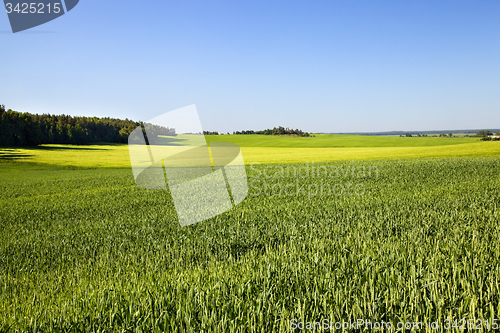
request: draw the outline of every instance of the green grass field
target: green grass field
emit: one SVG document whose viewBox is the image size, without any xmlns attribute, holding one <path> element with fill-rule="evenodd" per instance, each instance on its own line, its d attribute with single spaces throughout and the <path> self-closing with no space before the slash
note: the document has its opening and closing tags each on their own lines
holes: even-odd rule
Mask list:
<svg viewBox="0 0 500 333">
<path fill-rule="evenodd" d="M 290 146 L 257 146 L 258 140 L 241 145 L 245 160 L 263 164 L 247 166 L 249 195 L 240 205 L 222 215 L 188 227 L 180 228 L 169 191 L 140 189 L 136 186 L 128 162 L 127 146 L 122 145 L 68 146 L 45 146 L 40 148 L 0 149 L 0 332 L 289 332 L 291 319 L 303 321 L 366 319 L 396 323 L 400 321 L 425 322 L 467 318 L 491 320 L 500 318 L 500 142 L 455 141 L 451 144 L 407 146 L 407 140 L 425 138 L 391 138 L 392 146 L 359 147 L 347 137 L 343 147 L 295 147 L 295 138 L 275 138 L 281 140 L 290 139 Z M 311 170 L 307 175 L 293 176 L 293 170 Z M 451 142 L 456 138 L 427 138 Z M 279 164 L 285 162 L 303 162 L 299 164 Z"/>
<path fill-rule="evenodd" d="M 232 142 L 237 144 L 241 147 L 272 147 L 295 148 L 336 148 L 369 147 L 426 147 L 461 144 L 474 142 L 478 141 L 478 138 L 450 137 L 414 137 L 380 136 L 346 135 L 326 134 L 315 134 L 314 137 L 277 136 L 259 135 L 212 135 L 206 136 L 207 141 L 212 142 Z"/>
<path fill-rule="evenodd" d="M 482 142 L 475 138 L 443 138 L 425 137 L 421 138 L 391 137 L 376 137 L 345 135 L 321 135 L 311 138 L 285 137 L 278 137 L 259 135 L 222 135 L 218 136 L 206 136 L 207 142 L 232 142 L 240 145 L 246 164 L 259 163 L 263 164 L 317 162 L 356 160 L 399 159 L 410 158 L 451 157 L 500 156 L 500 142 Z M 0 148 L 0 161 L 19 161 L 40 163 L 52 165 L 97 168 L 113 168 L 130 167 L 130 162 L 127 145 L 121 144 L 74 146 L 66 145 L 44 145 L 34 148 Z"/>
</svg>

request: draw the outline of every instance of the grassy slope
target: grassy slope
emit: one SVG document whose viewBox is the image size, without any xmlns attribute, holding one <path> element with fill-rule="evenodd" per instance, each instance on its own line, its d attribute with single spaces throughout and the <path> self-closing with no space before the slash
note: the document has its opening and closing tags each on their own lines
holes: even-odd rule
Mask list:
<svg viewBox="0 0 500 333">
<path fill-rule="evenodd" d="M 251 135 L 214 135 L 206 136 L 207 142 L 232 142 L 237 144 L 241 147 L 270 147 L 293 148 L 329 148 L 352 147 L 426 147 L 433 146 L 452 145 L 476 142 L 478 138 L 461 138 L 455 137 L 451 138 L 429 137 L 411 137 L 413 138 L 390 136 L 371 136 L 349 135 L 316 134 L 315 137 L 307 137 L 303 138 L 299 137 L 281 136 Z"/>
<path fill-rule="evenodd" d="M 0 161 L 7 162 L 31 162 L 52 165 L 99 168 L 107 167 L 116 168 L 126 167 L 130 168 L 130 160 L 127 145 L 118 144 L 116 145 L 92 145 L 84 146 L 62 145 L 43 145 L 38 147 L 16 148 L 0 148 Z"/>
<path fill-rule="evenodd" d="M 225 135 L 223 136 L 207 136 L 207 142 L 224 141 L 230 141 L 240 145 L 246 164 L 257 163 L 290 163 L 332 161 L 343 160 L 392 159 L 408 158 L 447 157 L 500 156 L 500 142 L 481 142 L 474 138 L 411 138 L 389 137 L 376 137 L 321 135 L 315 138 L 277 137 L 259 135 Z M 86 167 L 130 167 L 130 163 L 127 145 L 99 145 L 81 146 L 59 145 L 45 145 L 41 147 L 16 149 L 12 148 L 0 148 L 0 161 L 24 161 L 49 164 L 68 165 Z M 316 148 L 306 147 L 312 144 L 317 144 Z"/>
<path fill-rule="evenodd" d="M 241 147 L 246 164 L 251 164 L 256 162 L 265 164 L 274 163 L 291 163 L 335 161 L 358 160 L 373 160 L 396 159 L 420 158 L 443 157 L 461 157 L 500 156 L 500 142 L 474 142 L 476 143 L 442 146 L 422 147 L 385 147 L 363 148 L 284 148 L 254 147 Z"/>
<path fill-rule="evenodd" d="M 369 318 L 373 320 L 433 320 L 449 318 L 498 318 L 500 314 L 500 236 L 499 211 L 500 163 L 498 157 L 420 159 L 324 163 L 327 169 L 377 166 L 377 176 L 359 178 L 349 172 L 337 177 L 276 177 L 279 166 L 248 166 L 249 197 L 234 209 L 210 220 L 184 228 L 180 228 L 169 192 L 144 190 L 136 187 L 129 166 L 127 145 L 96 145 L 91 146 L 47 146 L 29 149 L 0 149 L 0 331 L 40 330 L 51 332 L 59 329 L 81 331 L 128 330 L 161 331 L 270 332 L 287 331 L 292 318 L 307 320 Z M 390 138 L 396 147 L 358 147 L 346 138 L 345 148 L 241 147 L 247 162 L 276 162 L 464 156 L 500 156 L 499 142 L 477 142 L 438 146 L 407 147 L 408 138 Z M 363 184 L 365 195 L 308 195 L 308 190 L 322 185 L 348 184 Z M 297 184 L 304 190 L 288 195 L 272 193 L 289 184 Z M 255 171 L 268 168 L 270 178 Z M 275 138 L 290 141 L 303 138 Z M 448 138 L 434 138 L 448 143 Z"/>
<path fill-rule="evenodd" d="M 449 318 L 498 318 L 500 311 L 500 217 L 498 208 L 500 181 L 499 158 L 457 158 L 453 159 L 415 159 L 395 161 L 324 163 L 327 169 L 377 166 L 379 173 L 370 177 L 353 176 L 349 171 L 340 177 L 276 178 L 258 177 L 257 167 L 247 168 L 251 186 L 248 198 L 234 209 L 210 220 L 183 229 L 179 226 L 168 192 L 144 190 L 136 187 L 129 169 L 96 169 L 78 170 L 25 163 L 0 163 L 0 331 L 74 331 L 141 331 L 248 332 L 287 332 L 290 318 L 311 321 L 326 318 L 336 321 L 363 318 L 375 321 L 431 321 Z M 364 185 L 365 195 L 320 195 L 308 197 L 307 190 L 311 185 L 348 183 Z M 306 190 L 292 195 L 274 194 L 270 191 L 296 182 Z"/>
</svg>

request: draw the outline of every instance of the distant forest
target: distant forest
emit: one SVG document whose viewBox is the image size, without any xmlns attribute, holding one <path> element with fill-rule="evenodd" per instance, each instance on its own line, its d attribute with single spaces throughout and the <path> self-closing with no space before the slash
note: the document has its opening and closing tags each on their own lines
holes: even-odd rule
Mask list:
<svg viewBox="0 0 500 333">
<path fill-rule="evenodd" d="M 279 126 L 272 129 L 258 130 L 259 131 L 250 130 L 236 131 L 232 134 L 239 135 L 255 134 L 268 135 L 290 135 L 302 137 L 307 137 L 314 136 L 309 133 L 298 129 L 294 129 L 286 128 Z M 204 134 L 207 135 L 219 135 L 219 132 L 213 132 L 205 131 Z"/>
<path fill-rule="evenodd" d="M 167 135 L 172 136 L 176 135 L 175 129 L 158 126 L 146 123 L 111 118 L 85 117 L 74 117 L 66 115 L 33 114 L 17 112 L 10 109 L 5 111 L 5 105 L 0 105 L 0 146 L 32 146 L 42 144 L 73 144 L 80 145 L 99 142 L 118 143 L 124 143 L 128 142 L 128 137 L 131 132 L 139 126 L 142 126 L 143 132 L 147 141 L 146 129 L 155 136 L 160 135 Z"/>
</svg>

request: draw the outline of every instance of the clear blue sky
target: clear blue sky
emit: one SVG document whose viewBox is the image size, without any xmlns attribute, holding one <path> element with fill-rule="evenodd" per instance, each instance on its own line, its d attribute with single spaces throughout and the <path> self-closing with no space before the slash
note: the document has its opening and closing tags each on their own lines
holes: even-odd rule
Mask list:
<svg viewBox="0 0 500 333">
<path fill-rule="evenodd" d="M 500 127 L 500 0 L 466 1 L 453 0 L 427 1 L 418 0 L 378 1 L 293 1 L 178 1 L 82 0 L 71 12 L 51 22 L 24 32 L 12 35 L 6 14 L 0 14 L 0 103 L 15 110 L 42 113 L 101 116 L 146 120 L 162 113 L 195 103 L 205 130 L 231 131 L 245 129 L 261 129 L 281 125 L 313 132 L 329 132 L 495 128 Z"/>
</svg>

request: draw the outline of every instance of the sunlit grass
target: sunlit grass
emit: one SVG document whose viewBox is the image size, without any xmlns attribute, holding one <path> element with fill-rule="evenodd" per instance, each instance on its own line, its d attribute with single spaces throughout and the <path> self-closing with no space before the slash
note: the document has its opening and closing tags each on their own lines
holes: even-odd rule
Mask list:
<svg viewBox="0 0 500 333">
<path fill-rule="evenodd" d="M 457 138 L 428 138 L 440 140 L 442 142 L 451 142 L 456 139 L 468 140 L 467 143 L 448 145 L 407 147 L 403 146 L 387 147 L 354 147 L 332 148 L 295 148 L 291 141 L 287 147 L 255 147 L 245 144 L 240 147 L 246 164 L 258 163 L 290 163 L 335 161 L 350 160 L 389 159 L 444 157 L 500 156 L 500 142 L 483 142 L 471 139 Z M 130 159 L 127 145 L 93 145 L 83 146 L 61 145 L 44 145 L 40 147 L 26 148 L 0 148 L 0 161 L 21 161 L 39 163 L 51 165 L 69 166 L 95 168 L 119 168 L 123 167 L 130 168 Z M 390 138 L 395 141 L 406 139 L 427 139 L 425 138 L 397 138 Z M 211 141 L 215 136 L 207 136 L 207 141 Z M 218 136 L 223 139 L 237 136 Z M 294 140 L 294 138 L 284 138 L 283 140 Z M 182 149 L 181 145 L 173 149 Z M 295 138 L 297 139 L 310 139 L 308 138 Z"/>
<path fill-rule="evenodd" d="M 242 147 L 270 147 L 293 148 L 337 148 L 360 147 L 423 147 L 449 145 L 453 145 L 476 142 L 479 138 L 449 137 L 415 137 L 381 136 L 347 135 L 327 134 L 314 134 L 314 137 L 279 136 L 261 135 L 212 135 L 206 136 L 207 141 L 217 142 L 218 141 L 235 143 Z"/>
<path fill-rule="evenodd" d="M 463 157 L 500 156 L 500 142 L 476 142 L 472 143 L 455 145 L 422 147 L 391 147 L 337 148 L 282 148 L 260 147 L 243 147 L 241 148 L 246 164 L 251 164 L 256 162 L 265 164 L 274 163 L 293 163 L 338 161 L 361 160 L 407 159 L 424 158 Z"/>
<path fill-rule="evenodd" d="M 234 209 L 215 218 L 184 228 L 180 228 L 168 191 L 144 190 L 135 186 L 130 170 L 109 168 L 76 170 L 65 167 L 22 163 L 0 163 L 0 331 L 89 332 L 287 332 L 292 318 L 301 321 L 367 319 L 390 321 L 442 321 L 447 318 L 500 318 L 500 212 L 500 158 L 446 158 L 351 162 L 315 163 L 316 170 L 322 166 L 328 170 L 377 167 L 370 176 L 346 172 L 337 177 L 312 175 L 307 177 L 279 176 L 280 165 L 247 167 L 250 191 L 246 200 Z M 346 183 L 363 184 L 364 195 L 337 194 L 308 196 L 308 188 Z M 304 190 L 291 195 L 281 194 L 276 190 L 288 184 L 297 184 Z M 282 165 L 297 169 L 306 165 Z"/>
<path fill-rule="evenodd" d="M 294 148 L 293 141 L 309 138 L 276 138 L 289 142 L 286 147 L 258 146 L 252 138 L 242 146 L 249 181 L 249 196 L 234 209 L 215 218 L 184 228 L 180 226 L 168 191 L 139 189 L 135 184 L 131 171 L 127 145 L 46 145 L 34 148 L 0 148 L 0 331 L 19 332 L 23 331 L 168 332 L 284 332 L 289 330 L 291 318 L 304 321 L 356 319 L 430 321 L 452 318 L 472 318 L 491 319 L 500 317 L 500 216 L 500 142 L 480 142 L 474 139 L 449 145 L 406 146 L 397 140 L 422 138 L 391 138 L 393 146 L 359 147 L 347 137 L 342 148 Z M 363 195 L 327 192 L 339 184 L 344 187 L 362 185 Z M 305 176 L 280 171 L 310 168 L 317 170 Z M 365 176 L 349 172 L 364 167 L 377 171 Z M 280 190 L 291 184 L 293 191 L 284 193 Z M 340 173 L 321 173 L 336 168 L 340 168 Z M 446 142 L 455 138 L 429 138 Z"/>
</svg>

